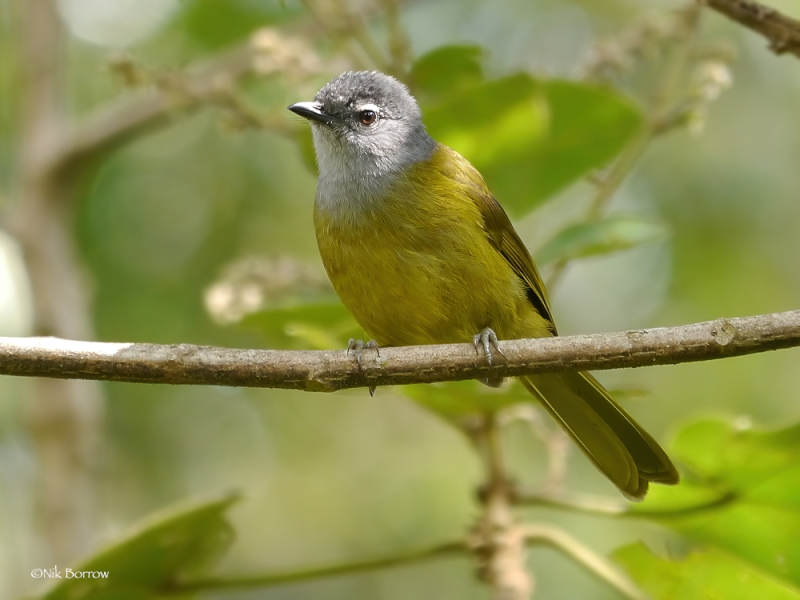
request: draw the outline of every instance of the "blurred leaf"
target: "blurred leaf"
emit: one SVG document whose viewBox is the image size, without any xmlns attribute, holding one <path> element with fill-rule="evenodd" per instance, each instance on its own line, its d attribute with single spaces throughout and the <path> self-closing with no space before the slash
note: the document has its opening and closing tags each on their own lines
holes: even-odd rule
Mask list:
<svg viewBox="0 0 800 600">
<path fill-rule="evenodd" d="M 682 560 L 672 561 L 657 557 L 641 544 L 633 544 L 615 552 L 614 557 L 628 572 L 638 584 L 656 600 L 690 599 L 695 600 L 800 600 L 800 591 L 783 585 L 761 572 L 715 549 L 693 552 Z"/>
<path fill-rule="evenodd" d="M 489 81 L 450 95 L 447 101 L 424 112 L 425 120 L 431 135 L 439 141 L 461 152 L 479 168 L 490 165 L 506 156 L 514 156 L 523 152 L 529 154 L 546 135 L 547 119 L 547 107 L 543 105 L 540 85 L 528 75 L 518 74 L 506 78 Z"/>
<path fill-rule="evenodd" d="M 537 263 L 543 264 L 557 260 L 568 260 L 595 255 L 605 254 L 664 239 L 668 234 L 668 228 L 659 222 L 636 215 L 614 215 L 599 221 L 586 222 L 570 226 L 562 230 L 537 253 Z"/>
<path fill-rule="evenodd" d="M 258 0 L 191 0 L 182 3 L 184 7 L 181 18 L 184 31 L 207 49 L 217 48 L 243 40 L 259 28 L 279 24 L 301 13 L 299 5 L 289 8 L 285 3 L 265 2 Z"/>
<path fill-rule="evenodd" d="M 233 540 L 233 531 L 225 517 L 226 510 L 239 499 L 236 495 L 228 494 L 221 498 L 185 506 L 162 515 L 155 516 L 136 526 L 120 540 L 108 546 L 78 566 L 72 571 L 108 571 L 108 579 L 94 579 L 64 578 L 43 596 L 42 600 L 120 600 L 149 599 L 157 595 L 158 590 L 182 580 L 202 574 L 228 549 Z"/>
<path fill-rule="evenodd" d="M 468 417 L 497 411 L 505 407 L 531 401 L 531 397 L 519 384 L 505 385 L 501 388 L 491 388 L 477 381 L 476 380 L 432 384 L 403 386 L 399 391 L 449 421 L 458 424 Z"/>
<path fill-rule="evenodd" d="M 500 202 L 514 215 L 524 215 L 548 197 L 593 170 L 605 165 L 618 154 L 640 129 L 643 122 L 642 113 L 632 102 L 615 92 L 583 83 L 563 81 L 538 81 L 526 74 L 518 74 L 458 89 L 443 101 L 422 111 L 432 137 L 465 155 L 483 175 Z"/>
<path fill-rule="evenodd" d="M 585 83 L 566 81 L 550 80 L 543 83 L 551 117 L 549 135 L 535 166 L 536 175 L 543 180 L 537 183 L 536 190 L 543 199 L 593 170 L 605 166 L 631 141 L 639 134 L 644 125 L 644 115 L 641 109 L 629 98 L 614 90 Z"/>
<path fill-rule="evenodd" d="M 450 95 L 467 86 L 480 83 L 483 78 L 483 69 L 481 63 L 483 56 L 483 47 L 470 45 L 441 46 L 415 60 L 408 77 L 409 87 L 419 100 L 432 100 Z"/>
<path fill-rule="evenodd" d="M 349 339 L 363 337 L 363 331 L 357 324 L 345 307 L 335 297 L 307 303 L 289 304 L 260 311 L 244 318 L 241 323 L 245 327 L 256 330 L 265 337 L 270 347 L 297 349 L 345 349 Z"/>
<path fill-rule="evenodd" d="M 788 585 L 800 586 L 800 451 L 800 426 L 773 432 L 736 429 L 731 423 L 715 420 L 704 420 L 688 426 L 677 436 L 672 455 L 685 465 L 684 474 L 686 482 L 673 488 L 655 487 L 646 503 L 632 507 L 631 511 L 636 515 L 660 521 L 705 546 L 715 546 L 782 580 Z M 713 501 L 706 510 L 687 510 L 691 506 Z"/>
</svg>

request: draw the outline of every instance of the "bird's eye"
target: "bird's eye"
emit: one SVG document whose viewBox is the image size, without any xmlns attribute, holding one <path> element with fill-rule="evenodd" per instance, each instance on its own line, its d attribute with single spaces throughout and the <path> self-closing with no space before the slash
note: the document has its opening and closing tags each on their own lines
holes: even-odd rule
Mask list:
<svg viewBox="0 0 800 600">
<path fill-rule="evenodd" d="M 370 126 L 374 124 L 377 120 L 377 113 L 373 110 L 366 109 L 359 112 L 358 117 L 361 123 L 366 126 Z"/>
</svg>

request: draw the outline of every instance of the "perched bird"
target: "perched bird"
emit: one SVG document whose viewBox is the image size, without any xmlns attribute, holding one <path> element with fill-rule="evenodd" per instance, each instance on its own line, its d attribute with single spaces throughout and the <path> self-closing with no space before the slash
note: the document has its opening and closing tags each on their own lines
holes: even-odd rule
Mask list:
<svg viewBox="0 0 800 600">
<path fill-rule="evenodd" d="M 401 82 L 380 72 L 346 72 L 325 85 L 311 102 L 298 102 L 288 109 L 310 121 L 319 170 L 314 217 L 319 252 L 334 288 L 355 319 L 380 346 L 456 343 L 472 340 L 485 349 L 489 361 L 499 340 L 557 335 L 547 292 L 530 254 L 480 174 L 464 157 L 427 135 L 416 100 Z M 678 472 L 658 443 L 627 414 L 591 374 L 584 372 L 522 376 L 521 381 L 573 438 L 592 462 L 621 490 L 634 500 L 644 498 L 650 481 L 668 484 L 678 483 Z"/>
</svg>

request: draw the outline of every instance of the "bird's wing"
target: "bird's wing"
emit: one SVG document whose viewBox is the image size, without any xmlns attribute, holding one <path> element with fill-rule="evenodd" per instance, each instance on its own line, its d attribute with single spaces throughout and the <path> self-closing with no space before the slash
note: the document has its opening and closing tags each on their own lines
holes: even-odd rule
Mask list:
<svg viewBox="0 0 800 600">
<path fill-rule="evenodd" d="M 491 243 L 510 265 L 514 271 L 526 284 L 529 299 L 541 316 L 549 320 L 554 336 L 556 332 L 548 295 L 540 274 L 529 252 L 513 227 L 508 216 L 493 195 L 487 191 L 474 198 L 480 207 L 488 237 Z"/>
<path fill-rule="evenodd" d="M 499 252 L 526 285 L 528 298 L 543 318 L 550 322 L 553 335 L 557 335 L 547 292 L 540 274 L 528 250 L 514 229 L 512 223 L 502 207 L 492 194 L 479 172 L 465 159 L 451 150 L 460 163 L 457 172 L 460 178 L 464 179 L 472 199 L 479 208 L 488 238 L 493 247 Z"/>
</svg>

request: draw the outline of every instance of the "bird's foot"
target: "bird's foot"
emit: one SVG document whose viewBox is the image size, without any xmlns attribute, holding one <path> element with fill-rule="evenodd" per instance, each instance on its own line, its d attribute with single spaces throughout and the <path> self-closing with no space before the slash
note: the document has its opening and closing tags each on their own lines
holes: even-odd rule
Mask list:
<svg viewBox="0 0 800 600">
<path fill-rule="evenodd" d="M 379 346 L 375 340 L 371 340 L 365 344 L 363 340 L 358 340 L 351 338 L 348 343 L 346 351 L 347 355 L 354 354 L 360 372 L 362 369 L 362 358 L 364 349 L 374 349 L 378 358 L 380 357 Z M 369 393 L 373 398 L 375 394 L 376 386 L 369 386 Z"/>
<path fill-rule="evenodd" d="M 505 356 L 500 347 L 498 338 L 496 334 L 492 329 L 487 327 L 473 336 L 473 343 L 477 353 L 479 353 L 479 349 L 482 347 L 487 358 L 488 363 L 491 367 L 493 364 L 493 349 L 505 358 Z"/>
</svg>

